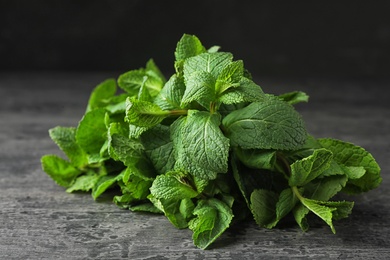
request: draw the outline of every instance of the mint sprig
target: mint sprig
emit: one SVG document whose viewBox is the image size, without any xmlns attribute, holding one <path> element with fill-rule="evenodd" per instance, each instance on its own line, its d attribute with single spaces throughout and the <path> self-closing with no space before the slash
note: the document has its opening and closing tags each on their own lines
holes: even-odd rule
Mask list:
<svg viewBox="0 0 390 260">
<path fill-rule="evenodd" d="M 369 152 L 353 144 L 329 138 L 316 139 L 307 132 L 301 116 L 294 108 L 294 104 L 308 101 L 308 95 L 298 90 L 277 96 L 265 93 L 252 79 L 242 60 L 234 60 L 233 54 L 219 51 L 218 45 L 206 49 L 196 36 L 184 34 L 177 45 L 174 64 L 175 72 L 167 81 L 153 60 L 148 61 L 145 68 L 129 71 L 119 76 L 118 80 L 109 79 L 101 83 L 92 91 L 85 112 L 77 127 L 56 127 L 49 130 L 50 137 L 68 157 L 68 161 L 56 155 L 44 155 L 41 160 L 43 170 L 59 185 L 65 187 L 67 192 L 80 191 L 90 192 L 95 200 L 109 189 L 118 189 L 119 195 L 113 196 L 113 202 L 121 208 L 164 214 L 171 223 L 178 228 L 192 229 L 194 245 L 203 249 L 208 248 L 233 222 L 252 217 L 259 226 L 272 229 L 284 218 L 290 215 L 294 217 L 298 225 L 305 231 L 309 228 L 307 214 L 317 215 L 336 233 L 333 221 L 347 217 L 352 212 L 353 202 L 332 200 L 338 193 L 358 194 L 374 189 L 381 184 L 380 168 Z"/>
</svg>

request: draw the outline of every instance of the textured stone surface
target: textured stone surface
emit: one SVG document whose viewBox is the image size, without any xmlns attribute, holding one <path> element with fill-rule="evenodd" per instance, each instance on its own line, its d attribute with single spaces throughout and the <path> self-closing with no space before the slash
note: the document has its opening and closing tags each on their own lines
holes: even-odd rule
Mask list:
<svg viewBox="0 0 390 260">
<path fill-rule="evenodd" d="M 296 107 L 302 114 L 309 130 L 315 137 L 332 137 L 353 142 L 364 147 L 372 153 L 382 168 L 383 184 L 377 189 L 361 196 L 346 198 L 356 201 L 352 215 L 347 219 L 334 222 L 338 234 L 333 235 L 327 225 L 314 217 L 310 219 L 311 229 L 305 234 L 289 219 L 273 230 L 260 229 L 252 221 L 233 226 L 221 236 L 209 250 L 202 251 L 193 245 L 190 230 L 177 230 L 163 216 L 137 213 L 119 209 L 107 198 L 94 202 L 90 195 L 81 193 L 67 194 L 41 170 L 40 157 L 47 153 L 61 154 L 48 135 L 47 130 L 57 125 L 75 126 L 82 115 L 90 92 L 94 86 L 104 79 L 118 76 L 103 74 L 47 74 L 21 73 L 17 74 L 0 74 L 0 162 L 0 259 L 264 259 L 282 258 L 349 259 L 385 259 L 390 257 L 390 189 L 389 165 L 390 151 L 390 110 L 388 104 L 390 80 L 372 80 L 360 81 L 354 80 L 294 79 L 263 79 L 257 81 L 267 93 L 280 93 L 298 89 L 306 91 L 311 97 L 309 104 L 300 104 Z"/>
</svg>

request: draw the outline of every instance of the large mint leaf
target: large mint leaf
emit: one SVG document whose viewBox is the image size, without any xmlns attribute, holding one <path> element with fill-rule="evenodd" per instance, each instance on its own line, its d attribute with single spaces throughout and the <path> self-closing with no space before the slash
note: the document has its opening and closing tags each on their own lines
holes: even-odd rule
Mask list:
<svg viewBox="0 0 390 260">
<path fill-rule="evenodd" d="M 167 81 L 163 88 L 157 96 L 154 101 L 154 103 L 158 105 L 161 109 L 165 110 L 169 110 L 180 109 L 181 107 L 181 103 L 184 92 L 186 87 L 184 83 L 184 78 L 180 77 L 175 74 Z"/>
<path fill-rule="evenodd" d="M 304 186 L 304 196 L 311 199 L 323 201 L 327 201 L 337 194 L 340 191 L 344 188 L 348 179 L 346 175 L 335 175 L 333 176 L 329 176 L 322 178 L 318 178 L 309 183 Z"/>
<path fill-rule="evenodd" d="M 88 159 L 86 153 L 84 152 L 76 141 L 76 128 L 72 127 L 62 127 L 58 126 L 49 130 L 49 134 L 51 138 L 67 156 L 72 164 L 77 167 L 81 167 L 88 164 Z"/>
<path fill-rule="evenodd" d="M 251 80 L 245 77 L 241 77 L 241 79 L 238 86 L 228 89 L 221 94 L 218 99 L 221 103 L 226 104 L 234 104 L 246 102 L 251 102 L 262 101 L 266 98 L 260 86 L 255 83 Z"/>
<path fill-rule="evenodd" d="M 149 91 L 151 96 L 155 97 L 163 87 L 165 83 L 165 78 L 163 78 L 162 73 L 158 70 L 156 70 L 157 66 L 154 63 L 150 64 L 151 61 L 149 61 L 146 68 L 142 68 L 137 70 L 132 70 L 120 75 L 118 79 L 118 86 L 124 90 L 132 96 L 137 96 L 139 89 L 144 84 Z"/>
<path fill-rule="evenodd" d="M 133 165 L 142 158 L 144 157 L 143 152 L 143 148 L 141 144 L 137 141 L 126 137 L 122 135 L 114 133 L 110 137 L 109 148 L 109 153 L 111 157 L 115 160 L 122 161 L 125 166 Z"/>
<path fill-rule="evenodd" d="M 329 225 L 333 233 L 336 233 L 333 223 L 333 219 L 337 220 L 343 218 L 347 217 L 351 213 L 353 206 L 353 202 L 342 201 L 338 202 L 326 201 L 328 202 L 318 201 L 304 198 L 300 200 L 304 206 L 323 220 Z"/>
<path fill-rule="evenodd" d="M 234 111 L 226 116 L 223 120 L 223 124 L 227 134 L 230 139 L 233 146 L 239 146 L 245 149 L 254 149 L 252 148 L 265 149 L 292 150 L 300 148 L 306 141 L 307 135 L 303 121 L 300 115 L 296 112 L 292 106 L 275 98 L 270 97 L 262 102 L 254 102 L 244 108 Z"/>
<path fill-rule="evenodd" d="M 251 211 L 257 224 L 262 227 L 269 225 L 273 226 L 276 218 L 276 204 L 278 199 L 278 195 L 271 191 L 262 189 L 258 189 L 253 191 L 250 198 Z"/>
<path fill-rule="evenodd" d="M 116 83 L 115 79 L 108 79 L 97 85 L 90 95 L 87 107 L 87 112 L 88 112 L 94 109 L 103 107 L 107 106 L 110 100 L 115 94 L 117 90 Z"/>
<path fill-rule="evenodd" d="M 350 143 L 338 140 L 332 139 L 323 139 L 318 139 L 319 144 L 323 147 L 329 150 L 333 153 L 334 160 L 338 163 L 344 165 L 348 167 L 363 167 L 366 171 L 362 177 L 358 178 L 352 178 L 348 181 L 344 191 L 355 194 L 368 191 L 377 187 L 378 187 L 382 180 L 380 176 L 380 168 L 372 155 L 363 148 Z M 355 172 L 354 175 L 359 174 Z"/>
<path fill-rule="evenodd" d="M 65 187 L 69 187 L 81 172 L 80 170 L 76 168 L 67 161 L 55 155 L 46 155 L 41 158 L 42 169 L 59 185 Z"/>
<path fill-rule="evenodd" d="M 225 52 L 217 52 L 215 53 L 203 53 L 199 55 L 186 59 L 184 63 L 184 75 L 186 82 L 190 78 L 192 74 L 201 71 L 209 73 L 215 81 L 224 68 L 232 62 L 233 56 L 231 53 Z"/>
<path fill-rule="evenodd" d="M 228 165 L 229 141 L 223 134 L 219 127 L 221 118 L 219 114 L 211 114 L 208 112 L 202 111 L 190 110 L 187 117 L 180 121 L 180 124 L 176 124 L 172 127 L 176 128 L 171 133 L 175 148 L 177 160 L 177 165 L 179 168 L 183 168 L 194 176 L 205 179 L 213 179 L 216 177 L 216 173 L 223 173 L 227 171 Z"/>
<path fill-rule="evenodd" d="M 276 152 L 275 150 L 271 150 L 249 149 L 241 149 L 240 147 L 236 147 L 238 148 L 234 149 L 235 153 L 243 164 L 244 164 L 248 167 L 258 169 L 264 169 L 273 170 L 276 162 Z"/>
<path fill-rule="evenodd" d="M 329 150 L 321 148 L 322 149 L 316 149 L 313 154 L 307 157 L 300 160 L 294 162 L 291 166 L 291 176 L 289 179 L 289 186 L 302 186 L 315 179 L 327 169 L 330 165 L 332 158 L 332 154 Z"/>
<path fill-rule="evenodd" d="M 141 101 L 134 99 L 127 99 L 126 106 L 126 118 L 125 118 L 127 122 L 136 126 L 143 127 L 152 127 L 158 124 L 165 118 L 169 115 L 169 111 L 164 111 L 157 105 L 153 103 L 145 101 Z"/>
<path fill-rule="evenodd" d="M 176 49 L 174 54 L 175 56 L 176 61 L 180 61 L 200 54 L 206 52 L 206 50 L 198 38 L 194 35 L 184 34 L 177 44 Z"/>
<path fill-rule="evenodd" d="M 93 171 L 90 171 L 85 174 L 78 177 L 77 178 L 72 184 L 69 188 L 67 188 L 66 192 L 70 193 L 76 191 L 82 191 L 87 192 L 92 190 L 95 185 L 99 180 L 101 176 L 100 174 Z"/>
<path fill-rule="evenodd" d="M 203 106 L 207 109 L 209 108 L 211 102 L 215 100 L 215 80 L 212 75 L 208 72 L 204 71 L 196 71 L 188 76 L 185 73 L 185 80 L 186 88 L 182 98 L 181 105 L 179 106 L 185 106 L 193 101 L 197 101 Z"/>
<path fill-rule="evenodd" d="M 191 184 L 186 181 L 188 177 L 184 174 L 180 172 L 176 171 L 177 172 L 169 172 L 163 175 L 159 175 L 154 181 L 152 186 L 150 190 L 154 197 L 158 199 L 169 199 L 167 200 L 174 199 L 179 200 L 183 199 L 197 197 L 198 193 Z"/>
<path fill-rule="evenodd" d="M 205 249 L 219 237 L 229 226 L 233 218 L 233 214 L 231 208 L 221 201 L 214 198 L 206 200 L 201 200 L 195 208 L 193 214 L 197 216 L 189 222 L 189 227 L 193 232 L 193 240 L 195 245 L 201 249 Z"/>
<path fill-rule="evenodd" d="M 215 89 L 216 93 L 218 96 L 222 93 L 226 91 L 228 89 L 232 87 L 236 87 L 240 85 L 241 78 L 243 77 L 244 70 L 243 63 L 240 59 L 239 61 L 235 61 L 230 63 L 225 67 L 222 70 L 216 79 Z"/>
<path fill-rule="evenodd" d="M 175 157 L 173 149 L 173 143 L 170 138 L 170 130 L 169 126 L 165 126 L 160 124 L 153 128 L 145 132 L 141 137 L 141 141 L 145 149 L 145 153 L 151 161 L 154 167 L 159 174 L 163 174 L 173 169 L 175 162 Z"/>
<path fill-rule="evenodd" d="M 99 108 L 86 113 L 79 123 L 76 132 L 76 141 L 85 152 L 89 155 L 93 157 L 100 157 L 100 151 L 102 147 L 106 141 L 106 136 L 107 130 L 105 122 L 105 118 L 106 112 L 104 108 Z"/>
</svg>

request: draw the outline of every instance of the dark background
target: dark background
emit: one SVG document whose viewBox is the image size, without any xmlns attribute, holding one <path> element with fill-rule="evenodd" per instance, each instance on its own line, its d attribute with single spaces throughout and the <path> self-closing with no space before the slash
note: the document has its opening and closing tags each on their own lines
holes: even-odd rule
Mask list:
<svg viewBox="0 0 390 260">
<path fill-rule="evenodd" d="M 194 1 L 114 0 L 87 1 L 73 0 L 34 0 L 0 0 L 0 71 L 113 71 L 122 72 L 144 66 L 148 58 L 153 58 L 165 75 L 173 72 L 173 54 L 177 42 L 183 33 L 196 34 L 207 48 L 217 44 L 225 51 L 233 52 L 235 59 L 242 59 L 249 70 L 257 76 L 281 77 L 285 76 L 366 77 L 381 77 L 389 75 L 390 61 L 390 1 L 272 1 L 202 0 Z"/>
</svg>

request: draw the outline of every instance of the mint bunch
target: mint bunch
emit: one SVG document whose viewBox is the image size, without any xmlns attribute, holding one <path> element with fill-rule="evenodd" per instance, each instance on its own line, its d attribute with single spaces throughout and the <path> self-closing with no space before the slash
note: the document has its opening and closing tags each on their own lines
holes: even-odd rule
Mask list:
<svg viewBox="0 0 390 260">
<path fill-rule="evenodd" d="M 305 93 L 298 91 L 277 96 L 265 93 L 252 79 L 241 60 L 234 60 L 232 53 L 220 52 L 217 46 L 206 49 L 196 36 L 185 34 L 177 44 L 174 63 L 175 73 L 167 81 L 152 59 L 143 68 L 130 71 L 119 76 L 118 80 L 108 79 L 97 86 L 91 94 L 84 116 L 76 127 L 56 127 L 48 131 L 52 139 L 67 156 L 67 160 L 55 155 L 46 155 L 41 158 L 43 170 L 59 185 L 65 187 L 67 192 L 80 191 L 91 192 L 94 200 L 110 189 L 117 189 L 118 193 L 113 198 L 114 204 L 126 209 L 164 214 L 171 223 L 178 228 L 192 229 L 194 245 L 203 249 L 211 245 L 232 223 L 253 218 L 260 227 L 272 228 L 288 215 L 292 215 L 303 231 L 309 228 L 307 214 L 315 214 L 329 225 L 335 233 L 333 221 L 347 217 L 351 212 L 354 202 L 330 200 L 338 193 L 357 194 L 376 188 L 381 182 L 380 169 L 372 155 L 362 148 L 343 141 L 327 138 L 316 139 L 307 133 L 303 120 L 293 105 L 300 102 L 307 102 L 308 97 Z"/>
</svg>

